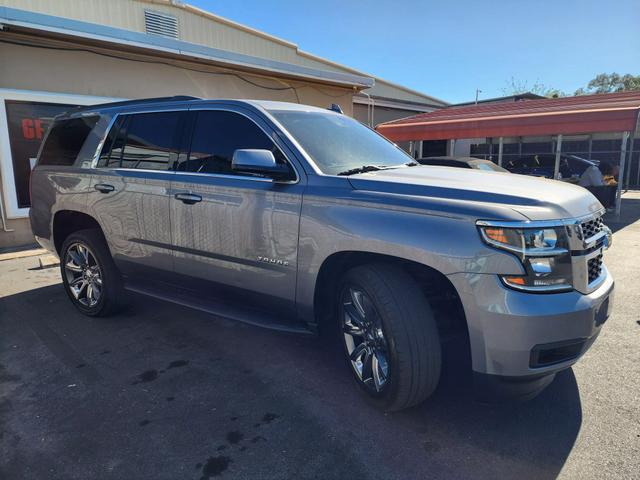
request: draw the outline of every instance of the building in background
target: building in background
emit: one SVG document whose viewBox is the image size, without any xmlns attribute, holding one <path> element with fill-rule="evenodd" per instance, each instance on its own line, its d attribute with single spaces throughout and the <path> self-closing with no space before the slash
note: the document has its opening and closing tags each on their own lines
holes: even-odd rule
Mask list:
<svg viewBox="0 0 640 480">
<path fill-rule="evenodd" d="M 616 208 L 619 213 L 621 189 L 640 186 L 640 92 L 614 93 L 479 104 L 446 108 L 378 125 L 377 130 L 392 141 L 410 142 L 412 150 L 416 156 L 435 156 L 442 155 L 471 156 L 491 160 L 501 165 L 531 157 L 534 162 L 549 161 L 549 165 L 537 165 L 551 169 L 554 178 L 560 178 L 560 163 L 562 155 L 573 155 L 589 160 L 595 160 L 619 167 Z"/>
<path fill-rule="evenodd" d="M 42 138 L 55 115 L 75 106 L 134 98 L 186 95 L 208 98 L 245 98 L 279 100 L 327 107 L 334 103 L 340 105 L 344 112 L 370 125 L 440 108 L 445 102 L 302 51 L 295 44 L 177 1 L 158 0 L 0 0 L 0 236 L 0 249 L 33 243 L 28 221 L 29 199 L 29 178 Z"/>
</svg>

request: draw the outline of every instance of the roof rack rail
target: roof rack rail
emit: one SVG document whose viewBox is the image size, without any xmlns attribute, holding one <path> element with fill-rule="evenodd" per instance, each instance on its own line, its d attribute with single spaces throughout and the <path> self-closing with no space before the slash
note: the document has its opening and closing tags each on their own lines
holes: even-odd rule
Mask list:
<svg viewBox="0 0 640 480">
<path fill-rule="evenodd" d="M 184 95 L 175 95 L 177 96 L 165 97 L 160 97 L 128 100 L 89 105 L 82 105 L 77 107 L 68 113 L 86 110 L 108 107 L 115 107 L 131 105 L 162 102 L 165 101 L 177 101 L 198 100 L 202 99 L 199 97 Z"/>
</svg>

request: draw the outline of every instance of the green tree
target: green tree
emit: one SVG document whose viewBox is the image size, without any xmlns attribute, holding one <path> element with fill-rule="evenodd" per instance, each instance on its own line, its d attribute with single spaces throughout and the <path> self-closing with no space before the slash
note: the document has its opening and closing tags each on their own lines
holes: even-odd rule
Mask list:
<svg viewBox="0 0 640 480">
<path fill-rule="evenodd" d="M 628 91 L 636 91 L 640 90 L 640 75 L 636 76 L 630 74 L 620 75 L 614 72 L 610 74 L 602 73 L 598 75 L 588 83 L 586 88 L 580 88 L 575 91 L 574 95 L 579 95 L 603 93 L 623 92 Z"/>
</svg>

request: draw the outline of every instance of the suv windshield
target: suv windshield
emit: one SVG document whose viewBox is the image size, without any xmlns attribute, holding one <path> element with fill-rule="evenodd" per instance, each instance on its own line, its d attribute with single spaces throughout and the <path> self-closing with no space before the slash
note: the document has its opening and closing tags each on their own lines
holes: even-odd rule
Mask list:
<svg viewBox="0 0 640 480">
<path fill-rule="evenodd" d="M 380 135 L 350 117 L 330 112 L 309 112 L 280 110 L 271 112 L 278 121 L 289 131 L 324 174 L 332 175 L 358 173 L 377 169 L 398 167 L 416 163 L 410 156 Z"/>
</svg>

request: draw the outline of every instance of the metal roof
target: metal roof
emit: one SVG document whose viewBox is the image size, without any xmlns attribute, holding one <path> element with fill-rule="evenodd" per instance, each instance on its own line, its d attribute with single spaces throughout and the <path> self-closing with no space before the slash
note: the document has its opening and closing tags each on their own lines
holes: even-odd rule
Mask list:
<svg viewBox="0 0 640 480">
<path fill-rule="evenodd" d="M 531 92 L 524 92 L 522 93 L 516 94 L 499 97 L 488 98 L 475 101 L 462 102 L 449 105 L 449 106 L 456 107 L 472 105 L 488 103 L 511 102 L 526 100 L 537 99 L 542 99 L 547 98 L 541 95 L 535 94 Z"/>
<path fill-rule="evenodd" d="M 103 42 L 117 46 L 124 46 L 155 53 L 173 55 L 201 61 L 207 61 L 218 65 L 263 73 L 267 72 L 281 76 L 313 80 L 329 84 L 355 87 L 359 89 L 372 87 L 375 83 L 372 77 L 309 67 L 223 50 L 164 37 L 152 35 L 76 20 L 0 6 L 0 29 L 31 32 L 83 41 L 90 40 Z"/>
<path fill-rule="evenodd" d="M 635 131 L 640 110 L 640 92 L 625 92 L 622 93 L 603 94 L 502 103 L 482 104 L 465 107 L 451 107 L 384 123 L 377 126 L 378 131 L 393 141 L 499 137 L 590 133 L 597 132 L 612 132 Z"/>
</svg>

